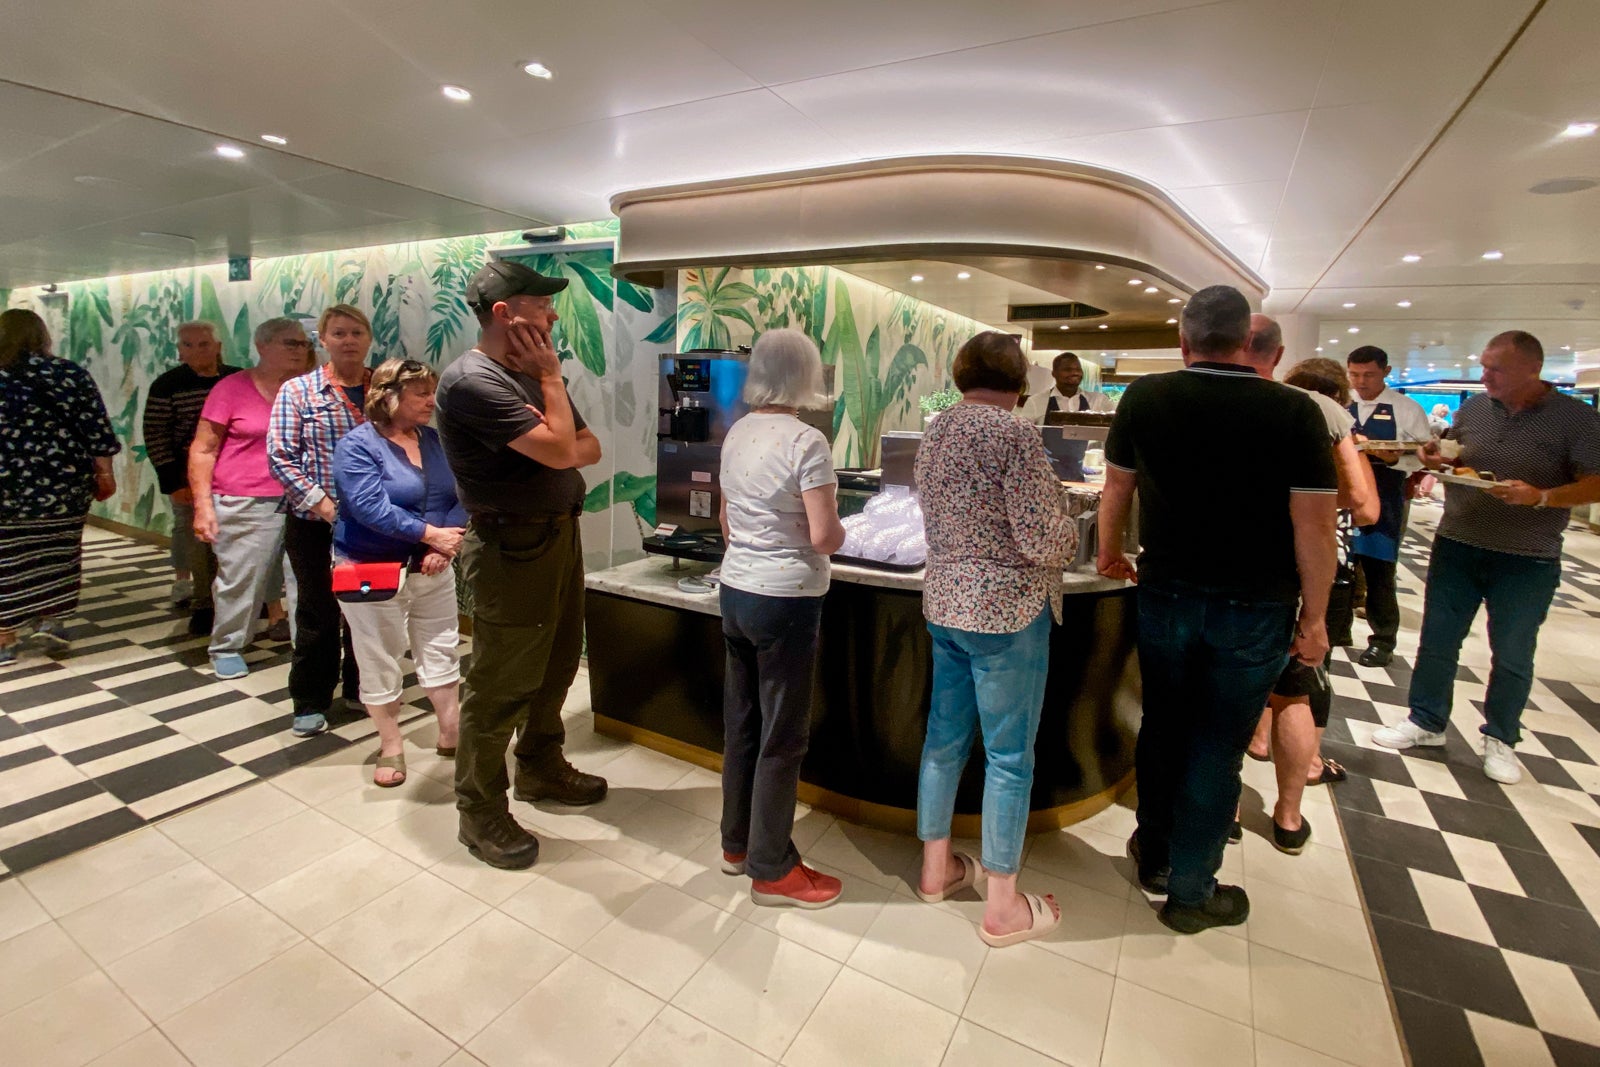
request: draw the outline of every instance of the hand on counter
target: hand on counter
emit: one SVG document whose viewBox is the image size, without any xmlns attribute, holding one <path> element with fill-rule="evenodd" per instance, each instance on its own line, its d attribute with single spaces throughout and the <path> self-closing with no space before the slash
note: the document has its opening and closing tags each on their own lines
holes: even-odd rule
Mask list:
<svg viewBox="0 0 1600 1067">
<path fill-rule="evenodd" d="M 1138 579 L 1136 567 L 1124 553 L 1101 550 L 1097 563 L 1097 571 L 1103 577 L 1137 583 Z"/>
</svg>

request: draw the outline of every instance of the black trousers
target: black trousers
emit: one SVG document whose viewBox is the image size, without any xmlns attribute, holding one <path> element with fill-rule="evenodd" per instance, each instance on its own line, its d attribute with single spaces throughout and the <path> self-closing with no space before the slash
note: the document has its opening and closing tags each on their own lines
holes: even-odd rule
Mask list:
<svg viewBox="0 0 1600 1067">
<path fill-rule="evenodd" d="M 1395 649 L 1400 620 L 1396 589 L 1397 562 L 1356 555 L 1351 558 L 1364 574 L 1367 592 L 1366 597 L 1367 620 L 1371 629 L 1369 645 L 1391 653 Z"/>
<path fill-rule="evenodd" d="M 295 715 L 326 713 L 332 702 L 334 687 L 340 683 L 342 664 L 343 693 L 349 700 L 358 700 L 359 678 L 355 657 L 331 585 L 333 527 L 325 521 L 286 516 L 285 547 L 297 585 L 297 602 L 295 614 L 295 639 L 288 685 Z"/>
</svg>

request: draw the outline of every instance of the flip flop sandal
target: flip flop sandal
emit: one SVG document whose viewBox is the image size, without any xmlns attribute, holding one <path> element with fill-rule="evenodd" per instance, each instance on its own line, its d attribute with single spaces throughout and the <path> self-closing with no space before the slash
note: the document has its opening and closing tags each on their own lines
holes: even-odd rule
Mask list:
<svg viewBox="0 0 1600 1067">
<path fill-rule="evenodd" d="M 1029 928 L 1002 935 L 991 934 L 980 923 L 978 927 L 979 935 L 985 943 L 994 948 L 1003 948 L 1046 935 L 1059 925 L 1060 916 L 1052 912 L 1043 896 L 1032 893 L 1023 893 L 1032 913 L 1032 923 Z"/>
<path fill-rule="evenodd" d="M 1271 762 L 1271 755 L 1258 755 L 1254 752 L 1248 749 L 1247 750 L 1246 754 L 1252 759 L 1259 762 Z"/>
<path fill-rule="evenodd" d="M 917 896 L 923 901 L 929 903 L 938 903 L 960 891 L 975 885 L 982 878 L 982 869 L 977 859 L 965 852 L 957 851 L 953 856 L 962 864 L 963 873 L 957 880 L 938 892 L 930 893 L 917 889 Z"/>
<path fill-rule="evenodd" d="M 1322 771 L 1320 777 L 1307 780 L 1307 786 L 1328 785 L 1347 780 L 1348 774 L 1345 768 L 1334 760 L 1324 759 Z"/>
<path fill-rule="evenodd" d="M 374 785 L 380 788 L 392 788 L 403 784 L 406 779 L 406 769 L 405 756 L 403 752 L 391 756 L 384 756 L 380 754 L 376 762 L 374 777 Z M 376 773 L 382 770 L 391 770 L 399 773 L 395 777 L 387 781 L 378 781 Z"/>
</svg>

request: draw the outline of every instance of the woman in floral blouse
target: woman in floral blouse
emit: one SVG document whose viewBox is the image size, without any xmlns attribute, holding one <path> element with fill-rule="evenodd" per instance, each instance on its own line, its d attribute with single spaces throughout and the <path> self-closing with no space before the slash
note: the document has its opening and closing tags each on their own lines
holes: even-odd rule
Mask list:
<svg viewBox="0 0 1600 1067">
<path fill-rule="evenodd" d="M 974 336 L 958 353 L 951 372 L 964 400 L 936 417 L 919 447 L 915 475 L 926 525 L 929 554 L 924 585 L 924 612 L 933 641 L 933 696 L 919 778 L 918 835 L 925 842 L 919 896 L 936 902 L 987 875 L 989 886 L 980 937 L 999 948 L 1045 934 L 1060 921 L 1054 897 L 1017 892 L 1016 881 L 1030 806 L 1035 742 L 1045 691 L 1052 618 L 1059 623 L 1063 568 L 1077 548 L 1076 526 L 1062 508 L 1060 486 L 1051 469 L 1038 429 L 1013 413 L 1026 382 L 1027 362 L 1013 336 L 991 331 Z M 982 862 L 951 849 L 950 834 L 956 791 L 975 733 L 981 732 L 987 764 L 982 812 Z"/>
<path fill-rule="evenodd" d="M 110 459 L 120 450 L 99 392 L 87 370 L 51 354 L 51 338 L 43 320 L 31 310 L 13 309 L 0 313 L 0 665 L 17 659 L 20 628 L 32 622 L 35 639 L 57 653 L 68 647 L 63 622 L 77 607 L 81 578 L 83 530 L 91 500 L 106 500 L 117 490 Z"/>
</svg>

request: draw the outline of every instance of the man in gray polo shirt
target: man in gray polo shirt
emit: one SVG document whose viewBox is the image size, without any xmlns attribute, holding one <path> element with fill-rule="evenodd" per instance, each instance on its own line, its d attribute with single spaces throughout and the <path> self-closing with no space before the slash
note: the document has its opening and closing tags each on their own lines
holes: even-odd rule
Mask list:
<svg viewBox="0 0 1600 1067">
<path fill-rule="evenodd" d="M 1484 772 L 1490 779 L 1507 784 L 1518 782 L 1523 773 L 1511 749 L 1520 739 L 1520 719 L 1532 686 L 1536 640 L 1560 580 L 1560 552 L 1571 508 L 1600 500 L 1600 412 L 1540 380 L 1544 351 L 1536 338 L 1521 330 L 1495 336 L 1480 355 L 1485 393 L 1462 403 L 1453 426 L 1462 451 L 1459 459 L 1446 463 L 1436 442 L 1418 453 L 1429 468 L 1470 467 L 1506 483 L 1486 489 L 1447 484 L 1446 507 L 1430 559 L 1420 645 L 1409 691 L 1410 717 L 1373 735 L 1374 743 L 1391 748 L 1444 745 L 1460 649 L 1481 604 L 1487 608 L 1493 661 L 1484 708 Z"/>
</svg>

